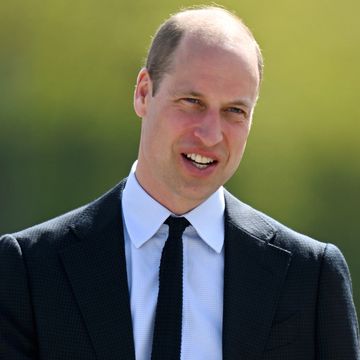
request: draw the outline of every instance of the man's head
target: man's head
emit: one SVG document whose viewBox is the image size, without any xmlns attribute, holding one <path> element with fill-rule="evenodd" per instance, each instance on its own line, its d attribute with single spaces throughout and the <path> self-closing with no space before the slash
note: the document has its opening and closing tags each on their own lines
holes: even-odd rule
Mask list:
<svg viewBox="0 0 360 360">
<path fill-rule="evenodd" d="M 137 115 L 142 118 L 142 127 L 136 176 L 143 188 L 154 198 L 175 213 L 182 214 L 197 206 L 228 180 L 236 170 L 242 157 L 251 125 L 253 111 L 256 103 L 261 78 L 262 64 L 259 48 L 249 31 L 238 18 L 223 9 L 209 8 L 187 10 L 174 15 L 166 22 L 175 32 L 171 31 L 169 37 L 160 29 L 154 40 L 149 55 L 148 66 L 140 71 L 134 96 L 134 105 Z"/>
<path fill-rule="evenodd" d="M 226 9 L 211 6 L 209 7 L 195 7 L 181 11 L 168 19 L 159 27 L 153 39 L 146 58 L 145 66 L 149 73 L 153 83 L 153 90 L 155 94 L 164 74 L 170 71 L 174 52 L 185 34 L 194 31 L 206 37 L 216 36 L 214 40 L 220 35 L 221 36 L 226 29 L 226 24 L 230 19 L 238 26 L 247 33 L 252 40 L 257 54 L 259 76 L 261 81 L 263 73 L 263 59 L 260 48 L 248 27 L 237 17 Z M 200 10 L 217 18 L 218 24 L 211 24 L 204 16 L 203 24 L 199 23 L 197 17 L 191 15 L 195 15 Z M 218 25 L 224 26 L 219 33 Z"/>
</svg>

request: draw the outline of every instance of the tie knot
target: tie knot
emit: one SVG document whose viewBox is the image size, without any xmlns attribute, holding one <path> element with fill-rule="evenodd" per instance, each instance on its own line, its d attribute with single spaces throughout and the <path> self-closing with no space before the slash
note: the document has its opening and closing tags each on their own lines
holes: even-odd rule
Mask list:
<svg viewBox="0 0 360 360">
<path fill-rule="evenodd" d="M 186 218 L 182 217 L 178 217 L 170 216 L 166 219 L 165 224 L 167 224 L 169 227 L 169 235 L 170 233 L 173 235 L 177 236 L 181 236 L 184 231 L 186 227 L 190 225 L 189 221 Z"/>
</svg>

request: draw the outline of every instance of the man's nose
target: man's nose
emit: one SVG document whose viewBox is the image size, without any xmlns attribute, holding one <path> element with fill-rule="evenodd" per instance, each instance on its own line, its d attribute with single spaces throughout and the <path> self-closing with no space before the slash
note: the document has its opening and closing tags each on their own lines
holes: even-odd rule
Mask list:
<svg viewBox="0 0 360 360">
<path fill-rule="evenodd" d="M 200 140 L 204 146 L 209 147 L 215 146 L 216 144 L 220 143 L 223 139 L 222 119 L 219 113 L 215 111 L 208 111 L 202 114 L 202 116 L 196 126 L 194 131 L 194 135 Z"/>
</svg>

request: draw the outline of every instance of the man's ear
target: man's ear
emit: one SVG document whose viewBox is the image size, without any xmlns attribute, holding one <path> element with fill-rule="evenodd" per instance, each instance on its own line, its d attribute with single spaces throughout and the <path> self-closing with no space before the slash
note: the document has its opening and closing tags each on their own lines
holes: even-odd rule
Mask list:
<svg viewBox="0 0 360 360">
<path fill-rule="evenodd" d="M 137 79 L 136 85 L 134 93 L 134 108 L 136 113 L 139 117 L 143 117 L 146 115 L 147 107 L 149 99 L 152 95 L 152 84 L 147 68 L 142 68 L 139 73 Z"/>
</svg>

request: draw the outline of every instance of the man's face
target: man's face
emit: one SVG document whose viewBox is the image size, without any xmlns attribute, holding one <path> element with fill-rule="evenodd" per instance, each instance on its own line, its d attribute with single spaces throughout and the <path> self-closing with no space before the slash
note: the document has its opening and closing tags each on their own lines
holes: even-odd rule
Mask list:
<svg viewBox="0 0 360 360">
<path fill-rule="evenodd" d="M 143 188 L 154 198 L 174 213 L 181 214 L 191 210 L 207 198 L 229 179 L 237 169 L 242 157 L 250 130 L 253 110 L 257 99 L 259 80 L 256 55 L 254 49 L 227 47 L 220 45 L 205 45 L 193 39 L 185 37 L 175 52 L 170 73 L 164 75 L 154 96 L 152 96 L 152 83 L 146 68 L 139 72 L 134 102 L 136 114 L 142 118 L 141 136 L 136 176 Z"/>
</svg>

